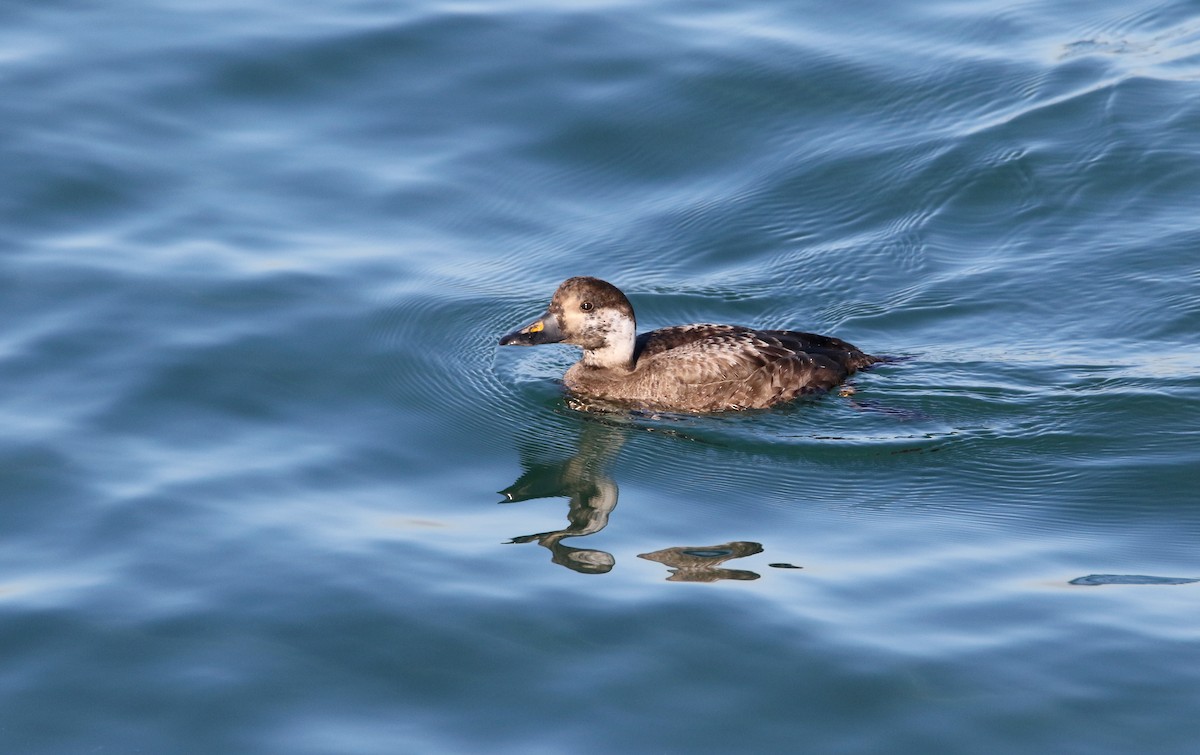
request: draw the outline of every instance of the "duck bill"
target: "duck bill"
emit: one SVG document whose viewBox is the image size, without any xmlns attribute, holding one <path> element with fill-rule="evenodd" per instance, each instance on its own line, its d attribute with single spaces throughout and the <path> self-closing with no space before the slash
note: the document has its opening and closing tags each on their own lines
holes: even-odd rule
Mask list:
<svg viewBox="0 0 1200 755">
<path fill-rule="evenodd" d="M 556 317 L 548 311 L 533 321 L 519 329 L 500 337 L 499 345 L 518 345 L 527 346 L 558 342 L 562 341 L 563 336 Z"/>
</svg>

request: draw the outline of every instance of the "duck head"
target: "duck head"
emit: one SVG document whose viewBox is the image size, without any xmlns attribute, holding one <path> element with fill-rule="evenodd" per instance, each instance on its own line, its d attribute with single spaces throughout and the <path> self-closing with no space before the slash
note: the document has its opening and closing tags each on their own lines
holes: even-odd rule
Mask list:
<svg viewBox="0 0 1200 755">
<path fill-rule="evenodd" d="M 499 345 L 535 345 L 560 342 L 580 346 L 584 350 L 583 363 L 588 366 L 610 369 L 632 369 L 636 334 L 636 322 L 632 306 L 622 292 L 610 283 L 591 277 L 573 277 L 563 282 L 555 292 L 547 311 L 528 324 L 500 338 Z"/>
</svg>

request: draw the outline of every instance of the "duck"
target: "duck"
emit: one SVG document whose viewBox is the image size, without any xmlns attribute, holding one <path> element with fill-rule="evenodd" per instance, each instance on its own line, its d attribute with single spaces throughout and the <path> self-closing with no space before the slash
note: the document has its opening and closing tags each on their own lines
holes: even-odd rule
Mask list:
<svg viewBox="0 0 1200 755">
<path fill-rule="evenodd" d="M 614 285 L 595 277 L 579 276 L 564 280 L 553 294 L 548 309 L 532 321 L 498 339 L 500 346 L 531 346 L 558 342 L 581 347 L 583 357 L 563 375 L 564 387 L 587 407 L 589 402 L 655 412 L 706 413 L 768 408 L 803 396 L 827 392 L 859 370 L 883 361 L 838 338 L 799 331 L 758 329 L 736 325 L 703 323 L 672 326 L 637 334 L 635 311 L 624 293 Z"/>
</svg>

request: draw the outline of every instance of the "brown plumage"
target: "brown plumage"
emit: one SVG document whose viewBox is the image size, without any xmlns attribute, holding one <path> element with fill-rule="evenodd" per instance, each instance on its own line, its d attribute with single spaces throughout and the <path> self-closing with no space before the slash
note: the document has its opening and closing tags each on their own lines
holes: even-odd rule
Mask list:
<svg viewBox="0 0 1200 755">
<path fill-rule="evenodd" d="M 533 345 L 559 341 L 583 347 L 583 359 L 565 372 L 564 383 L 576 396 L 656 411 L 707 412 L 768 407 L 806 394 L 827 391 L 858 370 L 880 360 L 839 339 L 799 331 L 759 330 L 733 325 L 699 324 L 668 327 L 636 336 L 636 319 L 626 296 L 614 286 L 597 278 L 575 277 L 558 286 L 547 312 L 530 324 L 501 338 L 500 345 Z"/>
</svg>

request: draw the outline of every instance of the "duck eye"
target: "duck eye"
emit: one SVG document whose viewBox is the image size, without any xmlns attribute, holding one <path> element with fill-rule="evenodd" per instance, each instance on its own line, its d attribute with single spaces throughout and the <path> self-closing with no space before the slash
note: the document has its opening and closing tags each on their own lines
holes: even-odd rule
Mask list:
<svg viewBox="0 0 1200 755">
<path fill-rule="evenodd" d="M 593 304 L 590 302 L 583 302 L 580 306 L 583 311 L 587 312 L 593 310 Z"/>
</svg>

